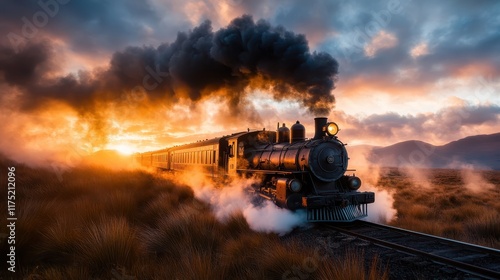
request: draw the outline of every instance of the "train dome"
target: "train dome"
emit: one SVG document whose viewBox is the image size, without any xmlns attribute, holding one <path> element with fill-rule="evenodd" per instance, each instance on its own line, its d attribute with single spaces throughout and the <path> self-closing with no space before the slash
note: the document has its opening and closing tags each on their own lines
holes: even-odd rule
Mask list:
<svg viewBox="0 0 500 280">
<path fill-rule="evenodd" d="M 291 128 L 291 143 L 293 143 L 301 141 L 305 141 L 305 128 L 298 120 Z"/>
<path fill-rule="evenodd" d="M 277 136 L 277 143 L 290 142 L 290 129 L 285 126 L 285 123 L 284 122 L 280 128 L 278 123 Z"/>
</svg>

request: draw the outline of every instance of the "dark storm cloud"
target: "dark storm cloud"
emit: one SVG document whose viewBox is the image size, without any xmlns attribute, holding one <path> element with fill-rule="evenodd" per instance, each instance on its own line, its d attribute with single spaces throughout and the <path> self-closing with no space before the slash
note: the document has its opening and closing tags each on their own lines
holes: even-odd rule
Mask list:
<svg viewBox="0 0 500 280">
<path fill-rule="evenodd" d="M 387 86 L 402 84 L 413 87 L 433 84 L 439 79 L 452 77 L 463 68 L 484 65 L 491 72 L 487 73 L 477 68 L 477 75 L 500 75 L 500 57 L 497 50 L 500 49 L 500 20 L 497 16 L 500 12 L 500 3 L 496 1 L 441 1 L 439 5 L 431 1 L 390 0 L 392 1 L 369 1 L 343 2 L 334 9 L 328 10 L 331 14 L 330 26 L 323 29 L 336 32 L 332 35 L 324 34 L 323 41 L 318 43 L 317 48 L 328 52 L 338 59 L 341 66 L 341 81 L 348 83 L 353 79 L 362 79 L 369 83 L 381 83 Z M 366 56 L 365 49 L 381 31 L 391 34 L 398 42 L 392 47 L 378 49 L 374 56 Z M 413 58 L 410 51 L 421 42 L 428 46 L 428 54 Z M 314 16 L 307 16 L 306 12 L 297 18 L 304 22 L 316 22 Z M 410 68 L 413 74 L 406 76 L 400 74 Z M 283 21 L 294 21 L 294 17 L 283 17 Z M 292 10 L 305 9 L 304 4 Z M 319 22 L 328 22 L 324 17 L 320 17 Z M 280 19 L 280 13 L 275 17 Z"/>
<path fill-rule="evenodd" d="M 335 113 L 335 117 L 351 127 L 342 130 L 342 135 L 348 139 L 360 139 L 365 138 L 376 140 L 384 140 L 389 143 L 395 140 L 401 141 L 401 139 L 417 139 L 424 140 L 429 139 L 450 140 L 454 140 L 457 134 L 463 133 L 465 135 L 477 134 L 475 129 L 483 125 L 493 125 L 500 121 L 500 107 L 497 105 L 480 105 L 476 106 L 468 105 L 446 107 L 435 113 L 431 113 L 412 115 L 404 115 L 393 113 L 379 114 L 375 114 L 359 119 L 341 112 Z"/>
<path fill-rule="evenodd" d="M 127 48 L 114 54 L 111 59 L 109 68 L 104 70 L 96 70 L 92 73 L 81 72 L 78 77 L 72 74 L 59 78 L 43 79 L 40 69 L 49 64 L 50 44 L 29 44 L 17 52 L 5 47 L 0 57 L 0 70 L 4 80 L 11 85 L 24 89 L 24 108 L 34 108 L 42 105 L 44 100 L 53 99 L 65 102 L 79 109 L 89 109 L 88 105 L 98 102 L 116 101 L 125 92 L 139 88 L 146 91 L 150 99 L 162 100 L 166 102 L 184 98 L 196 101 L 203 97 L 218 94 L 224 96 L 230 103 L 234 114 L 246 107 L 242 99 L 246 86 L 269 90 L 276 99 L 289 99 L 298 101 L 315 114 L 327 114 L 333 108 L 334 98 L 331 93 L 338 70 L 338 63 L 328 53 L 310 53 L 307 41 L 303 35 L 298 35 L 280 26 L 274 27 L 262 20 L 255 22 L 249 15 L 234 19 L 227 27 L 214 33 L 208 20 L 188 33 L 179 33 L 176 40 L 170 44 L 163 44 L 156 48 L 148 46 Z M 11 65 L 15 65 L 14 72 L 10 70 Z M 50 68 L 43 71 L 50 72 Z"/>
<path fill-rule="evenodd" d="M 342 11 L 347 8 L 348 2 L 344 1 L 338 1 L 322 0 L 306 3 L 300 0 L 293 1 L 289 1 L 286 6 L 278 8 L 273 18 L 273 22 L 274 22 L 288 26 L 292 29 L 311 35 L 318 32 L 318 36 L 324 36 L 330 32 L 337 32 L 346 28 L 346 24 L 343 20 Z M 303 7 L 307 4 L 307 8 Z"/>
<path fill-rule="evenodd" d="M 46 68 L 50 68 L 50 64 L 49 59 L 51 55 L 50 46 L 45 43 L 41 43 L 37 44 L 31 44 L 21 51 L 16 53 L 13 49 L 6 46 L 0 46 L 0 74 L 4 74 L 0 77 L 0 82 L 3 76 L 3 80 L 10 84 L 28 84 L 37 82 L 41 74 L 42 70 L 49 70 Z"/>
<path fill-rule="evenodd" d="M 262 13 L 264 9 L 270 7 L 275 13 L 268 16 L 271 22 L 283 25 L 307 34 L 308 38 L 315 38 L 317 44 L 316 49 L 327 51 L 340 60 L 341 79 L 347 83 L 354 79 L 362 79 L 369 83 L 391 86 L 402 86 L 415 88 L 432 85 L 441 79 L 453 77 L 460 71 L 468 67 L 477 72 L 468 75 L 500 76 L 500 56 L 497 51 L 500 47 L 500 20 L 497 16 L 500 12 L 500 3 L 496 1 L 441 1 L 438 5 L 433 1 L 392 0 L 384 1 L 316 1 L 311 3 L 297 0 L 288 1 L 286 5 L 277 5 L 270 1 L 236 1 L 246 10 L 257 13 Z M 385 49 L 381 49 L 372 57 L 367 57 L 364 49 L 380 30 L 393 34 L 397 41 L 395 46 Z M 430 53 L 416 58 L 411 56 L 411 50 L 420 43 L 426 43 Z M 412 73 L 402 75 L 409 68 Z M 477 67 L 486 66 L 486 70 Z"/>
<path fill-rule="evenodd" d="M 40 0 L 38 1 L 4 1 L 0 14 L 2 21 L 0 25 L 0 41 L 4 41 L 17 48 L 30 41 L 42 38 L 46 36 L 63 40 L 68 47 L 75 52 L 91 54 L 112 52 L 130 45 L 135 45 L 145 43 L 154 43 L 166 37 L 174 36 L 179 29 L 189 28 L 191 26 L 184 17 L 171 14 L 167 19 L 148 1 L 97 1 L 61 0 Z"/>
</svg>

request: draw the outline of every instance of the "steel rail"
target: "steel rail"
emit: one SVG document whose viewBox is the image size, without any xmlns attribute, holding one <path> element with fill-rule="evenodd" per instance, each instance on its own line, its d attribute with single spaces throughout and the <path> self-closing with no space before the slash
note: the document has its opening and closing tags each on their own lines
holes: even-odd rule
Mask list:
<svg viewBox="0 0 500 280">
<path fill-rule="evenodd" d="M 407 237 L 416 237 L 430 241 L 437 242 L 441 244 L 445 243 L 452 246 L 456 249 L 465 249 L 478 253 L 487 254 L 500 259 L 500 250 L 485 247 L 458 241 L 421 233 L 383 225 L 362 221 L 355 221 L 357 222 L 346 225 L 335 225 L 329 224 L 325 226 L 348 235 L 356 237 L 373 243 L 379 245 L 414 255 L 420 256 L 434 261 L 438 263 L 445 264 L 455 267 L 458 270 L 487 278 L 496 279 L 500 279 L 500 271 L 493 270 L 483 267 L 478 266 L 447 257 L 441 256 L 428 252 L 371 236 L 361 233 L 355 231 L 355 229 L 372 228 L 395 232 L 403 233 Z"/>
</svg>

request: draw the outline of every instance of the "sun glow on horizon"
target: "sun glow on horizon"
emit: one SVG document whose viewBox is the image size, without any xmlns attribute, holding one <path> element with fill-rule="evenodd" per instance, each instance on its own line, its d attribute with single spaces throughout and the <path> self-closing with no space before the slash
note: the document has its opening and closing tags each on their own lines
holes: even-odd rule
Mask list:
<svg viewBox="0 0 500 280">
<path fill-rule="evenodd" d="M 109 149 L 114 150 L 118 152 L 123 155 L 130 155 L 138 151 L 137 147 L 134 147 L 133 145 L 122 143 L 123 144 L 112 145 L 108 146 Z"/>
</svg>

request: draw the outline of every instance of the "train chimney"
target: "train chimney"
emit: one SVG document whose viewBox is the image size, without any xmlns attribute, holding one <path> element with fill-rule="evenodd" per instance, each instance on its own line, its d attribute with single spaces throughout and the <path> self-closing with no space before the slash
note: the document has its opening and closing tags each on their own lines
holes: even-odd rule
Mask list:
<svg viewBox="0 0 500 280">
<path fill-rule="evenodd" d="M 291 128 L 291 143 L 299 142 L 301 141 L 305 141 L 305 128 L 298 120 Z"/>
<path fill-rule="evenodd" d="M 277 137 L 277 143 L 288 142 L 290 142 L 290 131 L 285 125 L 285 123 L 282 124 L 284 125 L 280 128 L 278 122 Z"/>
<path fill-rule="evenodd" d="M 314 139 L 322 139 L 325 134 L 324 130 L 323 132 L 323 128 L 327 123 L 327 118 L 325 117 L 319 117 L 314 119 L 315 121 L 315 132 Z"/>
</svg>

